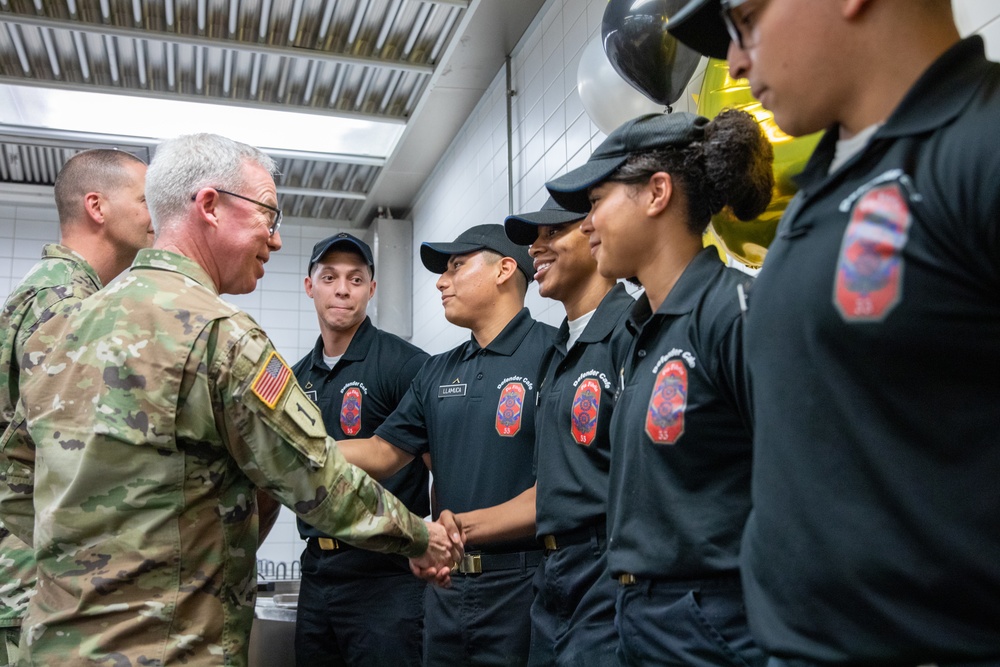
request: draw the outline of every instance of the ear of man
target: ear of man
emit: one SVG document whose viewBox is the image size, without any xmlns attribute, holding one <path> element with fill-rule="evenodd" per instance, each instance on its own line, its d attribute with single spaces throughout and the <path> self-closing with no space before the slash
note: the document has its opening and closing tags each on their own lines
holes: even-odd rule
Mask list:
<svg viewBox="0 0 1000 667">
<path fill-rule="evenodd" d="M 217 214 L 217 210 L 221 198 L 218 192 L 211 188 L 203 188 L 195 195 L 195 204 L 200 218 L 212 228 L 218 229 L 220 222 Z"/>
<path fill-rule="evenodd" d="M 91 223 L 102 227 L 105 221 L 104 198 L 99 192 L 89 192 L 84 196 L 83 205 L 85 216 Z"/>
</svg>

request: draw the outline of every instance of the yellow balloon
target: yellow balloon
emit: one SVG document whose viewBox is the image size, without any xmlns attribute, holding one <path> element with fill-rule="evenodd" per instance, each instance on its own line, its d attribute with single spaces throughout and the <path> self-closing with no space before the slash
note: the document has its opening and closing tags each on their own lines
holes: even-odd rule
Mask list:
<svg viewBox="0 0 1000 667">
<path fill-rule="evenodd" d="M 748 82 L 744 79 L 735 80 L 729 76 L 727 61 L 710 59 L 697 105 L 698 114 L 712 118 L 725 108 L 735 108 L 745 111 L 755 117 L 773 146 L 775 156 L 774 165 L 775 185 L 771 203 L 763 214 L 753 221 L 742 222 L 726 210 L 714 216 L 705 237 L 706 245 L 716 245 L 720 250 L 750 267 L 760 267 L 764 260 L 767 249 L 774 237 L 778 221 L 797 188 L 791 179 L 801 172 L 814 149 L 822 133 L 817 133 L 797 138 L 791 137 L 780 130 L 773 120 L 773 114 L 765 109 L 751 94 Z"/>
</svg>

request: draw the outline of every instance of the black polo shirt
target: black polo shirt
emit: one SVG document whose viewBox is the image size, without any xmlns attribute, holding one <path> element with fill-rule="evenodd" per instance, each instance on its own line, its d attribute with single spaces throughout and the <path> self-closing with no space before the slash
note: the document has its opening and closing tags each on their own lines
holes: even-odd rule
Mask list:
<svg viewBox="0 0 1000 667">
<path fill-rule="evenodd" d="M 837 129 L 826 134 L 799 180 L 802 189 L 785 214 L 756 285 L 748 316 L 747 350 L 755 398 L 754 510 L 744 542 L 744 578 L 751 629 L 766 651 L 818 661 L 925 663 L 1000 657 L 1000 326 L 1000 65 L 985 60 L 982 39 L 973 36 L 948 50 L 918 81 L 865 149 L 829 176 Z"/>
<path fill-rule="evenodd" d="M 534 484 L 533 461 L 536 399 L 542 355 L 552 342 L 554 328 L 533 320 L 527 309 L 522 309 L 486 348 L 480 347 L 474 338 L 448 352 L 431 357 L 418 373 L 396 411 L 377 430 L 375 434 L 417 458 L 430 451 L 434 475 L 435 496 L 439 509 L 449 509 L 457 513 L 494 506 L 517 496 Z M 532 539 L 492 545 L 466 545 L 466 549 L 481 548 L 485 551 L 507 551 L 538 547 Z"/>
<path fill-rule="evenodd" d="M 323 360 L 323 338 L 318 338 L 313 350 L 294 365 L 293 372 L 308 396 L 320 407 L 327 432 L 336 440 L 355 438 L 368 438 L 396 407 L 406 392 L 412 379 L 429 356 L 417 347 L 392 334 L 375 328 L 367 316 L 354 335 L 345 353 L 331 370 Z M 417 458 L 391 477 L 381 481 L 382 485 L 401 500 L 413 512 L 421 516 L 429 515 L 428 472 L 421 459 Z M 327 535 L 297 518 L 299 533 L 304 538 Z M 352 550 L 346 550 L 337 557 L 373 559 L 377 554 L 367 553 L 346 556 Z"/>
<path fill-rule="evenodd" d="M 705 248 L 690 263 L 655 314 L 645 294 L 639 297 L 627 324 L 635 335 L 622 372 L 622 388 L 611 422 L 612 455 L 609 497 L 609 565 L 613 577 L 626 572 L 642 578 L 696 579 L 737 572 L 739 542 L 750 507 L 751 440 L 750 433 L 750 407 L 743 363 L 742 319 L 737 286 L 748 288 L 753 279 L 720 263 L 716 249 Z"/>
<path fill-rule="evenodd" d="M 543 364 L 544 374 L 540 388 L 536 422 L 536 531 L 538 536 L 564 533 L 584 527 L 598 525 L 605 520 L 611 450 L 609 432 L 619 371 L 632 337 L 624 324 L 635 301 L 619 283 L 605 296 L 573 347 L 567 351 L 568 323 L 564 320 Z"/>
</svg>

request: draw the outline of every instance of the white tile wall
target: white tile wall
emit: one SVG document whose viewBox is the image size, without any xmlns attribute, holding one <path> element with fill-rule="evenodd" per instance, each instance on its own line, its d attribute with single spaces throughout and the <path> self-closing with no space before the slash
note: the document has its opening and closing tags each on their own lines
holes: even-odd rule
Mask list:
<svg viewBox="0 0 1000 667">
<path fill-rule="evenodd" d="M 605 136 L 587 116 L 575 90 L 578 62 L 584 46 L 599 32 L 606 0 L 548 0 L 512 54 L 513 84 L 517 94 L 513 101 L 514 210 L 537 209 L 544 201 L 543 182 L 581 164 Z M 500 223 L 507 214 L 507 162 L 505 76 L 502 68 L 418 196 L 413 209 L 414 239 L 414 343 L 435 354 L 463 342 L 469 333 L 446 323 L 434 285 L 436 278 L 422 267 L 418 253 L 421 240 L 450 241 L 465 228 L 484 223 Z M 258 319 L 290 363 L 309 351 L 317 333 L 314 311 L 302 288 L 304 268 L 313 243 L 340 230 L 287 224 L 282 229 L 283 249 L 269 262 L 267 274 L 253 294 L 228 298 Z M 58 239 L 54 207 L 8 206 L 0 210 L 0 294 L 5 295 L 37 260 L 42 243 Z M 977 31 L 986 38 L 989 58 L 1000 61 L 1000 6 L 991 0 L 954 0 L 956 18 L 963 36 Z M 290 563 L 302 551 L 290 512 L 286 510 L 258 555 L 262 559 Z M 532 285 L 526 302 L 536 318 L 556 325 L 564 317 L 560 304 L 542 299 Z M 695 111 L 693 101 L 688 94 L 674 108 Z M 698 93 L 703 71 L 699 69 L 687 90 Z"/>
</svg>

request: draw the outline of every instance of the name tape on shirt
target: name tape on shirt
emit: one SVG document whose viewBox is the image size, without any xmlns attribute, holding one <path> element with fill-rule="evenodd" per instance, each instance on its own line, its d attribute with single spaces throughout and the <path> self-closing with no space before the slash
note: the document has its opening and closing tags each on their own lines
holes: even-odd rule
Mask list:
<svg viewBox="0 0 1000 667">
<path fill-rule="evenodd" d="M 264 404 L 273 409 L 277 403 L 288 384 L 292 374 L 290 369 L 276 352 L 272 351 L 263 367 L 257 375 L 251 386 L 251 390 Z"/>
<path fill-rule="evenodd" d="M 443 385 L 439 386 L 439 392 L 438 397 L 440 398 L 465 396 L 467 391 L 467 384 L 461 384 Z"/>
</svg>

